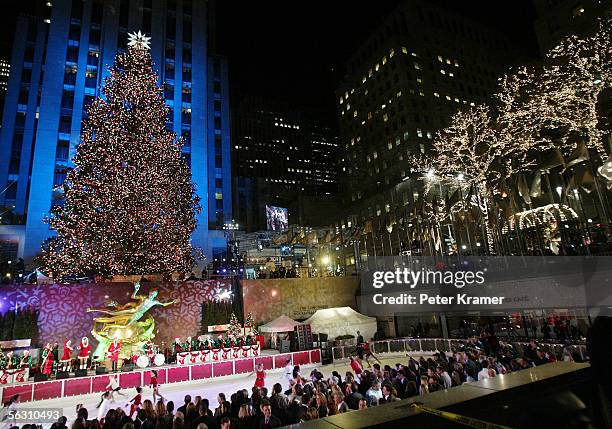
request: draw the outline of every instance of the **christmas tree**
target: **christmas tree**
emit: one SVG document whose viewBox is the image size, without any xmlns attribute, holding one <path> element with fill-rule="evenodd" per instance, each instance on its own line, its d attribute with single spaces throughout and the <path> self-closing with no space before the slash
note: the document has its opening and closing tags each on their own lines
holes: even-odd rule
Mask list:
<svg viewBox="0 0 612 429">
<path fill-rule="evenodd" d="M 170 110 L 166 105 L 153 68 L 148 45 L 149 38 L 139 34 L 131 34 L 127 53 L 118 55 L 102 90 L 105 98 L 96 99 L 88 109 L 88 118 L 84 121 L 81 141 L 73 161 L 74 165 L 63 185 L 66 206 L 53 208 L 49 224 L 58 234 L 43 245 L 42 259 L 44 267 L 56 277 L 72 274 L 97 274 L 102 275 L 189 272 L 193 264 L 194 252 L 190 243 L 190 237 L 196 225 L 195 215 L 200 209 L 189 168 L 181 157 L 182 141 L 165 127 Z"/>
<path fill-rule="evenodd" d="M 242 327 L 235 314 L 232 312 L 229 323 L 228 335 L 232 335 L 237 338 L 242 337 Z"/>
<path fill-rule="evenodd" d="M 255 324 L 252 313 L 250 312 L 249 312 L 245 321 L 245 327 L 250 328 L 253 335 L 258 335 L 258 332 L 256 331 Z"/>
</svg>

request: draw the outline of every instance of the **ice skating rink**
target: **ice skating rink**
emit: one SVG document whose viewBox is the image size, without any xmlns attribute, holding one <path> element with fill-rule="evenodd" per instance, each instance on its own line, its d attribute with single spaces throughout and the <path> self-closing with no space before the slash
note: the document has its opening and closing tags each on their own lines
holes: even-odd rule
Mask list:
<svg viewBox="0 0 612 429">
<path fill-rule="evenodd" d="M 167 401 L 172 400 L 175 404 L 175 409 L 183 404 L 184 395 L 188 394 L 194 397 L 198 395 L 209 400 L 211 409 L 218 407 L 217 396 L 220 392 L 225 393 L 228 400 L 232 394 L 241 389 L 248 389 L 249 393 L 255 382 L 255 376 L 246 374 L 221 377 L 216 379 L 166 384 L 160 385 L 160 392 Z M 90 419 L 96 418 L 97 412 L 96 406 L 100 400 L 101 394 L 91 394 L 66 398 L 37 401 L 20 404 L 16 409 L 39 408 L 61 408 L 68 421 L 68 428 L 75 417 L 77 404 L 82 404 L 88 410 Z M 305 365 L 301 367 L 302 375 L 307 378 L 314 367 L 318 367 L 326 379 L 331 376 L 332 371 L 338 371 L 343 377 L 346 371 L 350 371 L 349 361 L 325 365 Z M 288 389 L 288 382 L 283 376 L 283 370 L 276 370 L 266 371 L 265 386 L 270 390 L 275 383 L 281 383 L 284 389 Z M 116 395 L 112 408 L 122 408 L 129 413 L 128 401 L 136 394 L 135 387 L 121 391 L 125 396 Z M 404 355 L 387 356 L 379 356 L 382 365 L 386 364 L 393 366 L 397 363 L 407 364 L 408 358 Z M 143 386 L 143 400 L 147 399 L 152 400 L 152 390 L 147 386 Z M 52 423 L 42 423 L 44 429 L 50 428 Z M 367 370 L 367 363 L 363 365 Z M 19 426 L 27 423 L 23 422 Z"/>
</svg>

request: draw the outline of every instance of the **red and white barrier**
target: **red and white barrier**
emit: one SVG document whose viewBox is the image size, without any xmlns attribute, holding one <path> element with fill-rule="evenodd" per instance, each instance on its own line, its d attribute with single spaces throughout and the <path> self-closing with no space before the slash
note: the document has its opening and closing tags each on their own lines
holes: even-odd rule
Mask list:
<svg viewBox="0 0 612 429">
<path fill-rule="evenodd" d="M 203 363 L 240 359 L 259 356 L 259 343 L 251 346 L 242 346 L 232 347 L 190 352 L 182 352 L 177 354 L 177 365 L 191 365 Z"/>
<path fill-rule="evenodd" d="M 158 376 L 158 382 L 162 384 L 199 380 L 252 372 L 257 364 L 262 364 L 265 370 L 280 369 L 285 367 L 287 359 L 290 359 L 293 365 L 321 364 L 321 354 L 319 349 L 313 350 L 272 355 L 254 356 L 223 361 L 214 361 L 203 363 L 161 367 L 157 368 Z M 108 384 L 108 374 L 104 375 L 99 375 L 42 382 L 32 382 L 2 386 L 0 396 L 4 404 L 14 395 L 19 393 L 21 402 L 27 402 L 103 392 Z M 130 388 L 149 385 L 150 380 L 151 368 L 118 373 L 121 388 Z"/>
</svg>

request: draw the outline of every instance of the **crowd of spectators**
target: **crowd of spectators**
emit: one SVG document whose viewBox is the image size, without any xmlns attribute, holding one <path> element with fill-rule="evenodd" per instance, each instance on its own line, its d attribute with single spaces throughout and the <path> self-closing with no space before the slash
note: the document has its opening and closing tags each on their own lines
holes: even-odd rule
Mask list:
<svg viewBox="0 0 612 429">
<path fill-rule="evenodd" d="M 556 361 L 557 356 L 540 348 L 534 340 L 519 353 L 511 344 L 498 341 L 493 334 L 479 337 L 471 337 L 462 348 L 449 355 L 441 352 L 427 358 L 423 357 L 415 358 L 408 356 L 406 363 L 396 363 L 393 367 L 376 363 L 366 369 L 358 358 L 351 358 L 351 370 L 342 375 L 334 370 L 327 378 L 317 369 L 312 370 L 309 375 L 301 375 L 300 368 L 295 366 L 289 389 L 285 390 L 279 382 L 269 388 L 265 387 L 239 390 L 228 397 L 221 392 L 217 398 L 218 407 L 211 409 L 208 398 L 185 396 L 184 403 L 175 409 L 174 403 L 161 400 L 155 404 L 148 400 L 144 401 L 132 418 L 121 407 L 109 409 L 102 421 L 90 420 L 88 410 L 80 407 L 76 420 L 71 424 L 72 429 L 213 429 L 270 428 L 312 420 L 336 414 L 358 410 L 454 387 L 467 382 L 480 380 Z M 568 350 L 560 358 L 567 361 L 575 359 Z M 59 422 L 52 429 L 66 429 L 65 425 Z"/>
</svg>

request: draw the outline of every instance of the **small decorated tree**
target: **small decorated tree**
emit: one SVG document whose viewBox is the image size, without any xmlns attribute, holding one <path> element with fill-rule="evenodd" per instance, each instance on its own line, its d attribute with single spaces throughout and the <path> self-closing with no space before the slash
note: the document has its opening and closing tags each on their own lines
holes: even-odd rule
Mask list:
<svg viewBox="0 0 612 429">
<path fill-rule="evenodd" d="M 252 313 L 250 311 L 247 315 L 245 322 L 245 328 L 250 328 L 251 335 L 255 336 L 259 335 L 256 329 L 255 324 Z"/>
<path fill-rule="evenodd" d="M 242 337 L 242 327 L 235 314 L 233 313 L 232 313 L 230 318 L 229 325 L 228 336 L 232 336 L 236 338 L 238 338 Z"/>
</svg>

